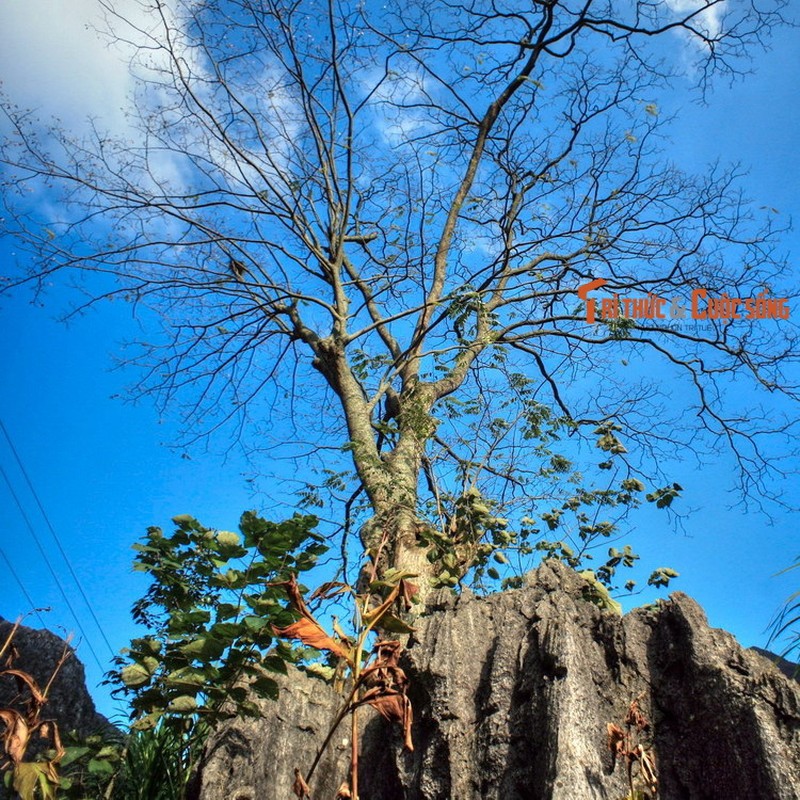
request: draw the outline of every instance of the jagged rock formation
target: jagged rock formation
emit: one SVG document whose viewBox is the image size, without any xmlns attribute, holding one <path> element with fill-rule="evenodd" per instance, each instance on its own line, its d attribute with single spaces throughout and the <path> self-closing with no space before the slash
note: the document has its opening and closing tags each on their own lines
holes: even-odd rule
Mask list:
<svg viewBox="0 0 800 800">
<path fill-rule="evenodd" d="M 530 576 L 526 588 L 479 599 L 469 594 L 443 600 L 420 619 L 405 656 L 415 714 L 413 754 L 401 750 L 401 733 L 367 709 L 360 775 L 362 800 L 621 800 L 629 793 L 623 764 L 614 764 L 606 742 L 607 723 L 621 724 L 632 700 L 636 697 L 651 724 L 650 737 L 657 761 L 661 800 L 800 800 L 800 688 L 764 657 L 740 647 L 730 634 L 710 628 L 697 603 L 679 592 L 653 609 L 636 610 L 621 619 L 582 599 L 587 584 L 560 564 L 548 561 Z M 290 800 L 294 767 L 308 768 L 340 701 L 329 686 L 317 679 L 293 672 L 278 703 L 264 706 L 264 721 L 232 722 L 211 741 L 197 787 L 199 800 Z M 347 769 L 349 727 L 343 724 L 311 784 L 313 800 L 333 800 Z"/>
<path fill-rule="evenodd" d="M 94 703 L 86 687 L 84 667 L 70 647 L 70 656 L 63 665 L 52 685 L 41 717 L 55 720 L 63 732 L 75 730 L 81 737 L 97 732 L 117 732 L 107 719 L 96 711 Z M 19 654 L 13 666 L 30 674 L 42 689 L 46 685 L 64 651 L 65 643 L 63 639 L 49 631 L 20 626 L 13 640 Z M 16 682 L 9 678 L 0 680 L 0 708 L 13 704 L 18 692 Z M 0 643 L 4 642 L 13 626 L 9 621 L 0 618 Z"/>
<path fill-rule="evenodd" d="M 783 674 L 795 680 L 800 681 L 800 664 L 790 661 L 783 657 L 775 653 L 765 649 L 757 647 L 751 647 L 750 650 L 769 659 Z"/>
</svg>

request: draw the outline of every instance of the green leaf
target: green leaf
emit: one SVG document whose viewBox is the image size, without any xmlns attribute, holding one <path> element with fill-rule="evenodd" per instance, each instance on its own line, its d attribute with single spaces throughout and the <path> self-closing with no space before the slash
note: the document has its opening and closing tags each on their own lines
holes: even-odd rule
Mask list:
<svg viewBox="0 0 800 800">
<path fill-rule="evenodd" d="M 205 684 L 207 680 L 203 674 L 190 668 L 182 668 L 168 674 L 164 679 L 165 684 L 170 687 L 180 688 L 181 687 L 200 687 Z"/>
<path fill-rule="evenodd" d="M 156 658 L 152 656 L 147 656 L 142 659 L 141 663 L 152 677 L 160 665 L 160 661 Z"/>
<path fill-rule="evenodd" d="M 218 622 L 211 627 L 210 631 L 213 636 L 228 640 L 234 639 L 240 635 L 240 626 L 238 623 L 224 622 Z"/>
<path fill-rule="evenodd" d="M 236 617 L 240 610 L 240 606 L 229 603 L 220 603 L 216 608 L 216 617 L 218 622 L 220 622 Z"/>
<path fill-rule="evenodd" d="M 679 573 L 673 569 L 669 568 L 658 568 L 651 574 L 648 580 L 648 584 L 657 587 L 665 587 L 669 585 L 671 579 L 679 577 Z"/>
<path fill-rule="evenodd" d="M 57 785 L 50 782 L 47 773 L 48 764 L 44 762 L 22 762 L 15 765 L 13 769 L 13 788 L 18 793 L 21 800 L 34 800 L 37 796 L 37 786 L 40 790 L 43 800 L 50 800 L 55 797 Z"/>
<path fill-rule="evenodd" d="M 332 681 L 336 672 L 335 668 L 316 662 L 314 663 L 303 666 L 303 670 L 309 674 L 316 675 L 327 681 Z"/>
<path fill-rule="evenodd" d="M 405 634 L 414 632 L 416 629 L 401 619 L 394 615 L 387 612 L 381 618 L 377 626 L 381 630 L 392 633 L 400 633 Z"/>
<path fill-rule="evenodd" d="M 156 655 L 161 651 L 162 646 L 160 642 L 152 637 L 143 637 L 131 640 L 131 648 L 143 652 L 147 652 Z"/>
<path fill-rule="evenodd" d="M 82 758 L 87 754 L 91 752 L 91 748 L 84 746 L 71 746 L 65 748 L 65 753 L 61 761 L 62 768 L 63 767 L 67 766 L 73 762 Z"/>
<path fill-rule="evenodd" d="M 276 654 L 271 654 L 264 657 L 261 663 L 264 668 L 270 671 L 285 675 L 287 675 L 287 668 L 285 660 Z"/>
<path fill-rule="evenodd" d="M 206 658 L 215 659 L 219 658 L 224 650 L 224 643 L 210 636 L 201 636 L 179 647 L 179 649 L 184 655 L 200 658 Z"/>
<path fill-rule="evenodd" d="M 269 624 L 269 620 L 264 617 L 251 615 L 244 618 L 243 621 L 247 628 L 253 631 L 260 631 Z"/>
<path fill-rule="evenodd" d="M 115 769 L 113 765 L 106 760 L 91 759 L 87 766 L 89 773 L 96 775 L 110 775 L 114 773 Z"/>
<path fill-rule="evenodd" d="M 168 711 L 179 713 L 189 713 L 194 712 L 197 708 L 197 703 L 196 698 L 190 695 L 181 695 L 171 700 L 168 705 Z"/>
<path fill-rule="evenodd" d="M 252 690 L 260 697 L 277 700 L 279 696 L 279 688 L 277 682 L 270 678 L 262 676 L 255 679 L 250 685 Z"/>
<path fill-rule="evenodd" d="M 120 677 L 125 686 L 129 688 L 133 688 L 144 685 L 150 681 L 151 677 L 151 673 L 142 665 L 137 663 L 133 663 L 125 667 L 121 670 Z"/>
<path fill-rule="evenodd" d="M 627 491 L 634 492 L 639 492 L 643 491 L 645 487 L 643 483 L 637 479 L 632 478 L 630 479 L 622 480 L 621 487 Z"/>
<path fill-rule="evenodd" d="M 597 605 L 610 611 L 620 616 L 622 615 L 622 605 L 611 597 L 607 588 L 597 578 L 596 573 L 592 570 L 585 570 L 579 573 L 589 584 L 589 599 Z"/>
<path fill-rule="evenodd" d="M 229 531 L 218 531 L 216 537 L 219 544 L 228 547 L 238 547 L 241 542 L 241 537 L 237 533 Z"/>
<path fill-rule="evenodd" d="M 144 731 L 151 730 L 155 728 L 161 716 L 161 712 L 153 712 L 136 720 L 131 726 L 131 730 L 136 731 Z"/>
</svg>

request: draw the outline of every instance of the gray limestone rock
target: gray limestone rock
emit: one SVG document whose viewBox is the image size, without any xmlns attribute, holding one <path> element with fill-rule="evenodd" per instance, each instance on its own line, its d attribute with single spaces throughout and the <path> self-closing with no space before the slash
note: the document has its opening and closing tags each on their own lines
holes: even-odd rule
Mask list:
<svg viewBox="0 0 800 800">
<path fill-rule="evenodd" d="M 551 560 L 530 575 L 525 588 L 478 599 L 467 591 L 458 598 L 442 596 L 419 620 L 403 658 L 415 714 L 413 754 L 402 750 L 401 732 L 369 709 L 362 712 L 361 800 L 622 800 L 629 792 L 623 763 L 614 764 L 607 742 L 607 723 L 621 724 L 635 698 L 651 724 L 649 739 L 656 757 L 661 800 L 800 800 L 800 687 L 759 654 L 741 648 L 730 634 L 710 628 L 699 605 L 679 592 L 653 609 L 639 609 L 621 618 L 582 599 L 587 586 L 577 574 Z M 326 683 L 300 673 L 292 673 L 278 703 L 264 704 L 264 720 L 230 723 L 211 741 L 197 783 L 198 800 L 292 800 L 293 768 L 307 770 L 341 701 Z M 333 800 L 348 767 L 349 725 L 344 722 L 311 785 L 313 800 Z"/>
<path fill-rule="evenodd" d="M 86 686 L 84 667 L 70 647 L 70 654 L 53 683 L 42 717 L 55 720 L 63 733 L 74 730 L 81 736 L 99 732 L 119 733 L 106 718 L 98 713 Z M 47 684 L 64 650 L 65 644 L 64 640 L 52 632 L 20 626 L 13 640 L 19 654 L 13 666 L 30 674 L 42 689 Z M 8 706 L 17 699 L 18 689 L 15 680 L 3 678 L 0 682 L 0 707 Z M 0 643 L 4 642 L 13 626 L 11 622 L 0 618 Z"/>
</svg>

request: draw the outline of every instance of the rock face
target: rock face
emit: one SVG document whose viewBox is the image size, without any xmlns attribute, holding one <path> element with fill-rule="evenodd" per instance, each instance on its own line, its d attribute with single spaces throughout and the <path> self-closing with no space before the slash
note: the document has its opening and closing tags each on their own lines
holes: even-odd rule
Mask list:
<svg viewBox="0 0 800 800">
<path fill-rule="evenodd" d="M 43 718 L 54 719 L 62 732 L 76 730 L 81 737 L 99 731 L 116 732 L 106 718 L 96 712 L 94 703 L 86 687 L 83 665 L 71 649 L 71 654 L 62 667 L 52 685 L 47 702 L 42 713 Z M 64 650 L 65 642 L 53 632 L 20 626 L 13 640 L 19 654 L 13 666 L 30 674 L 42 689 L 47 684 Z M 0 682 L 0 708 L 12 703 L 17 694 L 16 681 L 4 677 Z M 0 617 L 0 643 L 4 643 L 13 625 Z"/>
<path fill-rule="evenodd" d="M 768 650 L 757 647 L 751 647 L 749 649 L 767 658 L 785 675 L 797 681 L 800 681 L 800 664 L 790 661 L 779 655 Z"/>
<path fill-rule="evenodd" d="M 652 725 L 645 736 L 657 762 L 660 800 L 800 800 L 800 688 L 764 657 L 741 648 L 730 634 L 709 628 L 701 608 L 679 592 L 653 609 L 636 610 L 621 619 L 582 599 L 587 584 L 577 575 L 556 562 L 546 562 L 530 576 L 526 588 L 478 599 L 468 593 L 442 601 L 419 620 L 404 657 L 415 716 L 413 754 L 402 750 L 401 734 L 370 709 L 360 712 L 364 720 L 359 800 L 622 800 L 629 792 L 624 762 L 615 765 L 607 745 L 607 723 L 621 725 L 634 698 Z M 199 800 L 290 800 L 294 766 L 307 771 L 341 701 L 326 683 L 296 672 L 277 703 L 264 705 L 265 720 L 232 723 L 211 741 L 198 782 Z M 341 725 L 311 784 L 313 800 L 332 800 L 348 769 L 349 720 Z"/>
</svg>

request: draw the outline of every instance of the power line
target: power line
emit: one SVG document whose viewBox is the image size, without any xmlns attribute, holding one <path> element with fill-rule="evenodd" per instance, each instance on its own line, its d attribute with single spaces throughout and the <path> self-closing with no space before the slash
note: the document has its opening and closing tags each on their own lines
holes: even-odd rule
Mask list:
<svg viewBox="0 0 800 800">
<path fill-rule="evenodd" d="M 0 465 L 0 472 L 35 543 L 62 597 L 85 641 L 100 670 L 105 671 L 92 645 L 90 640 L 79 619 L 58 576 L 53 567 L 40 540 L 25 511 L 4 469 Z"/>
<path fill-rule="evenodd" d="M 0 418 L 0 427 L 7 441 L 23 476 L 45 522 L 53 538 L 75 584 L 88 609 L 93 620 L 112 657 L 115 653 L 98 619 L 77 575 L 43 506 L 6 427 Z"/>
<path fill-rule="evenodd" d="M 35 613 L 40 622 L 43 627 L 47 627 L 35 603 L 31 597 L 8 557 L 4 551 L 0 547 L 0 556 L 5 562 L 11 574 L 17 583 L 28 603 L 33 613 Z"/>
</svg>

